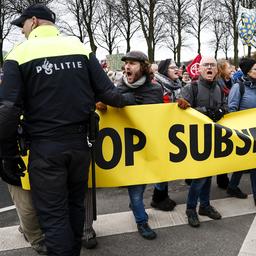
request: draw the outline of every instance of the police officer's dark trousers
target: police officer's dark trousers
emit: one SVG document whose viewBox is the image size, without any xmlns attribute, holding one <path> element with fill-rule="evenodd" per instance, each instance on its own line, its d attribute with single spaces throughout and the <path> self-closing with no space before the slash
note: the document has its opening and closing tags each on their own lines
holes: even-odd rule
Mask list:
<svg viewBox="0 0 256 256">
<path fill-rule="evenodd" d="M 76 256 L 80 255 L 81 243 L 81 238 L 83 233 L 84 215 L 84 204 L 85 192 L 87 188 L 88 172 L 90 161 L 90 155 L 85 136 L 79 135 L 59 140 L 32 140 L 30 151 L 29 164 L 29 171 L 32 195 L 33 202 L 38 213 L 41 227 L 45 235 L 45 242 L 50 256 Z"/>
</svg>

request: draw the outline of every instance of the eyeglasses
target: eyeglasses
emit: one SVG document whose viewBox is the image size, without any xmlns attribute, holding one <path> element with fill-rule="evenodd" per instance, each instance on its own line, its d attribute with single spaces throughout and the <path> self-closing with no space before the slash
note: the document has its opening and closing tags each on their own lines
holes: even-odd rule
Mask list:
<svg viewBox="0 0 256 256">
<path fill-rule="evenodd" d="M 167 68 L 173 70 L 178 69 L 178 67 L 176 66 L 171 66 Z"/>
<path fill-rule="evenodd" d="M 213 68 L 217 66 L 216 63 L 203 63 L 202 66 L 205 67 L 209 68 Z"/>
</svg>

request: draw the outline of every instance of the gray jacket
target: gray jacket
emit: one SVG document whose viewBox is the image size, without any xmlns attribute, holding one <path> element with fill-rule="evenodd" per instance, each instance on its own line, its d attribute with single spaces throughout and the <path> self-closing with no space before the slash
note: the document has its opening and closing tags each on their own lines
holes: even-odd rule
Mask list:
<svg viewBox="0 0 256 256">
<path fill-rule="evenodd" d="M 204 114 L 206 114 L 207 110 L 207 109 L 211 109 L 215 110 L 221 108 L 226 109 L 226 105 L 220 86 L 217 85 L 216 81 L 210 82 L 209 82 L 201 77 L 199 77 L 199 79 L 196 83 L 194 82 L 191 83 L 182 88 L 181 93 L 182 97 L 188 101 L 191 105 L 194 108 Z M 197 86 L 197 90 L 192 88 L 193 86 Z"/>
</svg>

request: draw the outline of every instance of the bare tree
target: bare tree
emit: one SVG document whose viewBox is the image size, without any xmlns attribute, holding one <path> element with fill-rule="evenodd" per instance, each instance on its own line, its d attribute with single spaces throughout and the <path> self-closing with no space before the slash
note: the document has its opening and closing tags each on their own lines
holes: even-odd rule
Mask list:
<svg viewBox="0 0 256 256">
<path fill-rule="evenodd" d="M 210 0 L 194 0 L 192 10 L 191 10 L 193 14 L 191 17 L 192 17 L 192 21 L 190 24 L 190 29 L 189 33 L 190 33 L 197 39 L 198 53 L 201 53 L 201 34 L 202 30 L 208 26 L 209 19 L 210 13 L 210 8 L 212 1 Z"/>
<path fill-rule="evenodd" d="M 97 49 L 95 38 L 95 32 L 99 19 L 97 11 L 99 7 L 99 0 L 67 0 L 63 4 L 63 0 L 58 1 L 65 7 L 63 9 L 68 11 L 68 13 L 64 13 L 63 18 L 62 16 L 60 27 L 68 34 L 76 36 L 83 42 L 87 39 L 90 44 L 91 49 L 95 54 Z M 73 24 L 70 20 L 66 20 L 67 14 L 71 14 L 73 19 L 72 18 Z"/>
<path fill-rule="evenodd" d="M 84 42 L 85 38 L 87 34 L 85 23 L 83 19 L 83 13 L 80 0 L 66 0 L 64 3 L 63 0 L 59 0 L 57 5 L 61 6 L 61 16 L 59 24 L 60 29 L 65 33 L 69 35 L 72 35 L 78 37 L 81 42 Z M 71 20 L 70 18 L 70 14 L 72 18 Z"/>
<path fill-rule="evenodd" d="M 101 46 L 103 48 L 109 52 L 110 56 L 113 52 L 113 50 L 117 48 L 118 44 L 117 40 L 120 38 L 120 31 L 118 25 L 118 21 L 117 16 L 115 16 L 116 12 L 114 10 L 112 3 L 108 0 L 102 0 L 101 2 L 101 6 L 99 10 L 101 16 L 99 20 L 97 32 L 96 36 L 96 40 Z"/>
<path fill-rule="evenodd" d="M 224 30 L 224 33 L 220 41 L 220 49 L 224 52 L 226 60 L 227 58 L 228 60 L 228 52 L 229 52 L 232 45 L 232 38 L 229 28 L 226 26 Z"/>
<path fill-rule="evenodd" d="M 13 13 L 17 12 L 15 13 L 22 13 L 22 11 L 30 5 L 39 3 L 47 5 L 52 2 L 54 1 L 52 0 L 8 0 L 10 5 L 9 5 L 13 12 Z"/>
<path fill-rule="evenodd" d="M 99 6 L 99 1 L 97 0 L 79 0 L 79 1 L 81 5 L 83 21 L 85 25 L 87 33 L 88 39 L 89 37 L 90 46 L 93 52 L 96 53 L 97 47 L 95 43 L 94 32 L 94 31 L 96 28 L 98 20 L 97 15 L 97 9 Z"/>
<path fill-rule="evenodd" d="M 213 32 L 214 36 L 214 37 L 210 42 L 211 46 L 212 44 L 214 49 L 215 55 L 214 54 L 216 60 L 217 58 L 218 52 L 221 48 L 221 44 L 222 44 L 222 48 L 225 44 L 223 46 L 223 42 L 226 42 L 225 37 L 223 40 L 223 37 L 228 35 L 227 33 L 228 27 L 227 16 L 222 12 L 221 11 L 221 7 L 217 2 L 215 5 L 211 7 L 211 13 L 212 13 L 210 21 L 211 21 L 211 31 Z"/>
<path fill-rule="evenodd" d="M 178 35 L 176 30 L 174 26 L 169 26 L 168 25 L 169 29 L 166 29 L 166 32 L 167 36 L 163 43 L 168 49 L 170 49 L 173 54 L 173 58 L 176 63 L 177 61 L 177 47 Z M 169 23 L 167 24 L 173 24 L 171 23 L 167 22 Z"/>
<path fill-rule="evenodd" d="M 134 0 L 120 0 L 114 2 L 113 7 L 116 13 L 116 17 L 118 21 L 117 25 L 120 31 L 126 42 L 126 52 L 129 52 L 131 48 L 130 42 L 135 33 L 137 32 L 140 27 L 136 19 L 136 11 L 137 13 L 136 6 L 136 1 Z"/>
<path fill-rule="evenodd" d="M 219 0 L 221 5 L 223 8 L 224 13 L 226 13 L 229 19 L 229 24 L 231 31 L 231 35 L 233 39 L 234 57 L 234 63 L 237 67 L 238 63 L 238 29 L 237 25 L 239 9 L 239 1 L 235 0 Z"/>
<path fill-rule="evenodd" d="M 10 19 L 12 15 L 9 4 L 8 0 L 0 0 L 0 68 L 3 64 L 3 43 L 10 31 L 11 27 L 10 23 Z"/>
<path fill-rule="evenodd" d="M 165 23 L 164 18 L 164 12 L 163 7 L 165 3 L 165 1 L 159 0 L 136 0 L 137 4 L 138 12 L 138 16 L 141 28 L 148 47 L 148 53 L 149 61 L 153 63 L 154 62 L 155 50 L 157 43 L 159 43 L 164 40 L 166 36 L 163 29 L 162 29 Z"/>
<path fill-rule="evenodd" d="M 185 47 L 185 34 L 188 28 L 188 26 L 191 22 L 191 18 L 189 13 L 189 9 L 191 6 L 191 1 L 189 0 L 169 0 L 167 4 L 166 5 L 166 12 L 164 18 L 166 23 L 165 30 L 166 28 L 165 33 L 167 37 L 166 43 L 167 42 L 170 44 L 166 46 L 173 51 L 174 55 L 174 58 L 177 63 L 180 64 L 181 58 L 181 50 L 184 45 Z"/>
<path fill-rule="evenodd" d="M 240 0 L 242 6 L 246 8 L 251 9 L 256 8 L 256 1 L 254 0 Z"/>
</svg>

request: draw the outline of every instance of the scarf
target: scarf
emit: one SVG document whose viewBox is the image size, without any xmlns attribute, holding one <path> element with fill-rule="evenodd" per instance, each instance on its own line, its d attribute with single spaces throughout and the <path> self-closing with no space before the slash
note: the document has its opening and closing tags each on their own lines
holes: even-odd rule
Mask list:
<svg viewBox="0 0 256 256">
<path fill-rule="evenodd" d="M 131 84 L 127 81 L 127 77 L 125 76 L 123 76 L 123 80 L 127 87 L 134 89 L 138 88 L 139 87 L 145 83 L 146 81 L 146 77 L 145 75 L 143 76 L 139 79 L 133 83 Z"/>
<path fill-rule="evenodd" d="M 175 80 L 172 80 L 165 76 L 159 73 L 156 73 L 155 76 L 156 81 L 160 83 L 166 90 L 166 91 L 171 92 L 175 90 L 179 89 L 183 86 L 182 85 L 179 79 Z"/>
</svg>

